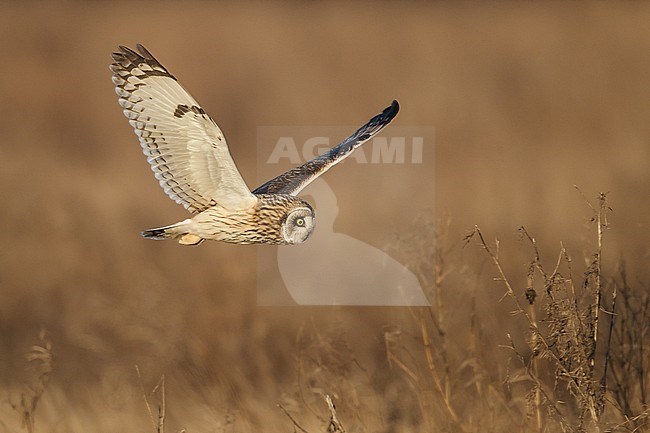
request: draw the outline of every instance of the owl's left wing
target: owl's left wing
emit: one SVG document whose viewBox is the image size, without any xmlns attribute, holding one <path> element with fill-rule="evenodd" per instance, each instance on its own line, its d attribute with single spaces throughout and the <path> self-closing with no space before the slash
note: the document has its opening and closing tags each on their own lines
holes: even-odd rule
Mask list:
<svg viewBox="0 0 650 433">
<path fill-rule="evenodd" d="M 249 190 L 236 167 L 229 152 L 224 135 L 214 121 L 157 59 L 145 48 L 138 44 L 137 51 L 121 46 L 119 52 L 114 53 L 111 67 L 115 89 L 124 112 L 138 137 L 143 150 L 161 186 L 170 197 L 191 212 L 198 213 L 218 203 L 231 210 L 249 209 L 258 200 Z"/>
<path fill-rule="evenodd" d="M 395 99 L 391 105 L 370 120 L 353 134 L 342 142 L 334 147 L 324 154 L 313 159 L 270 180 L 253 191 L 253 194 L 272 193 L 296 195 L 318 177 L 351 154 L 353 150 L 360 146 L 377 134 L 392 121 L 399 111 L 399 104 Z"/>
</svg>

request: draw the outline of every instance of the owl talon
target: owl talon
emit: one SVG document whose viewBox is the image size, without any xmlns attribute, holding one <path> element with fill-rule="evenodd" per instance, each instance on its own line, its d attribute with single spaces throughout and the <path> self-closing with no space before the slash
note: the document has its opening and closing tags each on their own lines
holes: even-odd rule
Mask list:
<svg viewBox="0 0 650 433">
<path fill-rule="evenodd" d="M 193 246 L 201 244 L 204 240 L 204 239 L 196 235 L 189 233 L 182 235 L 179 239 L 179 244 L 186 245 L 191 245 Z"/>
</svg>

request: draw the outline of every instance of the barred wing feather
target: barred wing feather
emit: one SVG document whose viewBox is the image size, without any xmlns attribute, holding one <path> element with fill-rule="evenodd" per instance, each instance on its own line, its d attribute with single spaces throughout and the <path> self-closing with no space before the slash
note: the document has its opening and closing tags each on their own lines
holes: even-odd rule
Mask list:
<svg viewBox="0 0 650 433">
<path fill-rule="evenodd" d="M 253 191 L 255 194 L 272 193 L 296 195 L 316 178 L 347 157 L 357 148 L 377 134 L 396 117 L 399 110 L 399 105 L 397 101 L 393 101 L 391 105 L 370 120 L 353 134 L 342 142 L 334 147 L 324 154 L 313 159 L 270 180 Z"/>
<path fill-rule="evenodd" d="M 111 67 L 120 105 L 138 137 L 144 152 L 161 186 L 170 197 L 191 212 L 197 213 L 217 204 L 232 210 L 248 209 L 256 203 L 257 199 L 249 190 L 232 160 L 224 135 L 218 126 L 168 70 L 157 61 L 146 48 L 138 44 L 136 51 L 120 46 L 118 52 L 114 53 Z"/>
</svg>

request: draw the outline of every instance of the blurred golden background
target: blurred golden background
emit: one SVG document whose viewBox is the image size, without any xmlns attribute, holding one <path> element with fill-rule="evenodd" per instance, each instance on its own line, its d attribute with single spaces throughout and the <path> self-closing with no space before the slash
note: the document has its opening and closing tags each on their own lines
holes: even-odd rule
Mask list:
<svg viewBox="0 0 650 433">
<path fill-rule="evenodd" d="M 22 357 L 37 340 L 41 328 L 49 332 L 55 357 L 54 372 L 36 416 L 36 431 L 114 431 L 118 428 L 144 432 L 149 423 L 133 366 L 139 364 L 147 388 L 166 373 L 169 428 L 196 431 L 290 431 L 291 423 L 275 406 L 279 401 L 304 415 L 306 425 L 321 425 L 295 396 L 305 383 L 300 354 L 310 352 L 313 341 L 346 341 L 354 350 L 369 385 L 361 387 L 355 374 L 343 373 L 360 402 L 378 411 L 394 392 L 382 337 L 387 329 L 408 329 L 412 321 L 408 308 L 265 308 L 256 306 L 255 248 L 207 242 L 197 249 L 139 238 L 139 230 L 184 219 L 186 212 L 163 195 L 117 102 L 108 67 L 115 46 L 142 43 L 180 80 L 225 131 L 235 161 L 252 188 L 256 182 L 256 127 L 262 125 L 360 125 L 396 98 L 403 108 L 393 125 L 435 127 L 435 183 L 423 185 L 417 172 L 401 179 L 390 192 L 380 191 L 364 200 L 385 200 L 391 194 L 434 196 L 437 218 L 449 218 L 448 239 L 460 277 L 446 288 L 459 334 L 469 318 L 470 285 L 478 287 L 486 338 L 496 353 L 506 334 L 493 310 L 506 311 L 490 265 L 474 245 L 461 248 L 463 234 L 477 223 L 491 239 L 498 234 L 507 270 L 524 276 L 528 249 L 518 241 L 517 227 L 524 225 L 538 240 L 544 260 L 554 260 L 561 242 L 578 258 L 594 244 L 588 224 L 591 212 L 573 184 L 594 202 L 598 192 L 607 192 L 613 211 L 605 240 L 604 261 L 610 265 L 624 257 L 635 280 L 647 281 L 650 208 L 650 4 L 646 3 L 394 3 L 260 2 L 220 3 L 194 2 L 3 2 L 0 6 L 0 175 L 2 186 L 0 281 L 0 387 L 0 431 L 18 431 L 21 417 L 12 408 L 30 374 Z M 362 240 L 383 247 L 386 240 L 407 228 L 366 216 L 355 192 L 355 170 L 341 166 L 326 175 L 329 183 L 348 192 L 339 196 L 339 225 L 363 219 Z M 393 418 L 378 416 L 379 431 L 389 431 Z M 314 378 L 307 388 L 335 393 Z M 336 362 L 324 356 L 319 365 L 328 372 Z M 401 394 L 401 405 L 415 404 Z M 417 215 L 403 215 L 408 224 Z"/>
</svg>

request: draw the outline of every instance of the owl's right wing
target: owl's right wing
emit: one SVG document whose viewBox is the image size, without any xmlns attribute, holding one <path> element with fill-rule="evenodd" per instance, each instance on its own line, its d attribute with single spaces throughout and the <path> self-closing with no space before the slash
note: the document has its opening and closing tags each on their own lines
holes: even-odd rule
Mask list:
<svg viewBox="0 0 650 433">
<path fill-rule="evenodd" d="M 120 105 L 138 137 L 144 152 L 161 186 L 170 197 L 191 212 L 198 213 L 218 203 L 230 210 L 248 209 L 256 203 L 257 199 L 249 190 L 232 160 L 224 135 L 214 121 L 166 68 L 157 61 L 146 48 L 138 44 L 137 52 L 122 46 L 112 55 L 113 61 L 111 67 Z"/>
<path fill-rule="evenodd" d="M 296 195 L 314 180 L 347 157 L 357 148 L 377 134 L 392 121 L 399 111 L 399 104 L 395 99 L 391 105 L 375 116 L 348 138 L 325 153 L 313 159 L 270 180 L 253 191 L 254 194 L 272 193 Z"/>
</svg>

